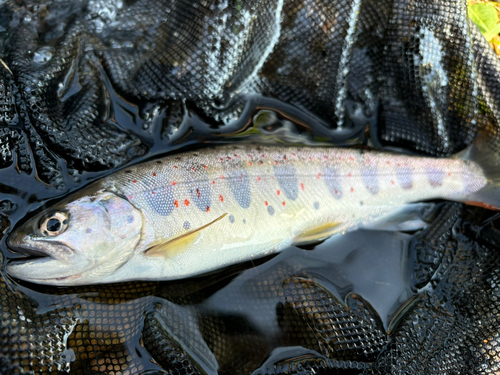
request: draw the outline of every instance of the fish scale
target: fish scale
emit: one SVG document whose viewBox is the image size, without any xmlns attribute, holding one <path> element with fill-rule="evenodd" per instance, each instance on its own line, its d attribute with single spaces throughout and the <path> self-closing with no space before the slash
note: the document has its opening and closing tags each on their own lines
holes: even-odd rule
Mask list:
<svg viewBox="0 0 500 375">
<path fill-rule="evenodd" d="M 202 239 L 176 255 L 176 267 L 168 272 L 173 278 L 200 273 L 199 260 L 203 258 L 203 266 L 212 269 L 238 262 L 273 252 L 290 245 L 303 231 L 331 223 L 341 223 L 333 234 L 380 215 L 406 203 L 436 198 L 460 199 L 481 188 L 486 183 L 480 169 L 472 163 L 458 160 L 427 158 L 413 158 L 358 150 L 323 148 L 278 148 L 226 147 L 185 154 L 176 158 L 164 158 L 161 164 L 154 162 L 121 172 L 108 180 L 106 186 L 126 198 L 140 210 L 149 212 L 144 226 L 154 228 L 154 242 L 160 242 L 166 238 L 174 238 L 226 215 L 223 219 L 204 231 Z M 464 176 L 471 176 L 469 184 Z M 255 248 L 264 249 L 256 253 Z"/>
<path fill-rule="evenodd" d="M 93 282 L 107 282 L 137 279 L 176 279 L 195 275 L 279 251 L 292 244 L 313 242 L 400 211 L 408 203 L 438 198 L 462 201 L 485 186 L 488 181 L 477 163 L 467 160 L 414 157 L 356 149 L 326 148 L 265 147 L 247 146 L 221 146 L 183 153 L 131 167 L 111 175 L 89 187 L 80 199 L 70 203 L 62 202 L 59 207 L 70 207 L 70 227 L 57 240 L 67 237 L 68 246 L 75 242 L 85 248 L 85 235 L 90 246 L 93 234 L 71 234 L 85 227 L 86 214 L 81 213 L 94 203 L 84 200 L 91 196 L 109 211 L 115 212 L 109 225 L 121 228 L 121 234 L 112 236 L 113 243 L 99 244 L 110 258 L 115 251 L 121 262 L 107 266 L 108 276 L 85 276 Z M 82 275 L 62 280 L 46 279 L 37 282 L 58 283 L 82 283 Z M 81 222 L 71 223 L 71 216 L 78 217 Z M 126 240 L 127 245 L 119 245 Z"/>
</svg>

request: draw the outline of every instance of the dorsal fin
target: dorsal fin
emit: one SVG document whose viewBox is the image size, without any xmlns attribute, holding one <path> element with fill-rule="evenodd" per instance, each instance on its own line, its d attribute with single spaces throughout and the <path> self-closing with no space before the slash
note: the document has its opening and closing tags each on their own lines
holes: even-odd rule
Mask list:
<svg viewBox="0 0 500 375">
<path fill-rule="evenodd" d="M 164 242 L 155 243 L 149 248 L 145 252 L 146 255 L 151 256 L 159 256 L 170 257 L 175 255 L 185 250 L 187 246 L 195 241 L 198 237 L 202 230 L 207 228 L 225 217 L 228 213 L 225 213 L 211 222 L 196 229 L 183 234 L 177 237 Z"/>
</svg>

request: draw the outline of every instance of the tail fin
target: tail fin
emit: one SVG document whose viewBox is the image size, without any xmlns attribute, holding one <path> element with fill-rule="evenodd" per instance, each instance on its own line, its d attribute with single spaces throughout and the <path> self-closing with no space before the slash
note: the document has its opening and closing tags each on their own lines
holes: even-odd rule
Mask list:
<svg viewBox="0 0 500 375">
<path fill-rule="evenodd" d="M 482 170 L 483 174 L 487 180 L 487 184 L 482 188 L 466 197 L 465 202 L 466 204 L 478 206 L 493 210 L 500 211 L 500 134 L 490 134 L 483 132 L 478 137 L 468 148 L 455 155 L 456 158 L 466 161 L 470 161 L 479 166 Z"/>
</svg>

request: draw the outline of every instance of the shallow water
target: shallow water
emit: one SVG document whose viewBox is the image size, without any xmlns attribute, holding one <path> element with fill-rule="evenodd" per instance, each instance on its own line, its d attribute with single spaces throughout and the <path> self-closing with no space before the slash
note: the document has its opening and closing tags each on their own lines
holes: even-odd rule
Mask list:
<svg viewBox="0 0 500 375">
<path fill-rule="evenodd" d="M 372 232 L 360 230 L 333 238 L 311 249 L 290 248 L 273 258 L 255 266 L 251 263 L 238 266 L 231 272 L 227 270 L 204 277 L 172 283 L 143 283 L 140 292 L 132 283 L 86 288 L 52 288 L 28 284 L 7 278 L 7 285 L 0 285 L 16 293 L 19 298 L 30 301 L 29 313 L 39 317 L 50 316 L 63 310 L 74 318 L 72 325 L 62 324 L 59 318 L 47 323 L 61 326 L 53 341 L 45 345 L 59 345 L 59 351 L 53 350 L 51 361 L 62 363 L 74 373 L 84 373 L 88 370 L 137 373 L 158 368 L 142 344 L 141 334 L 144 314 L 152 312 L 158 301 L 194 309 L 201 331 L 205 317 L 216 316 L 224 317 L 224 328 L 215 327 L 212 336 L 227 334 L 235 338 L 244 327 L 253 329 L 249 340 L 260 343 L 261 350 L 249 356 L 245 366 L 240 354 L 224 356 L 217 352 L 218 358 L 207 361 L 199 357 L 199 363 L 209 372 L 220 365 L 220 372 L 238 373 L 236 363 L 242 363 L 242 374 L 257 369 L 269 355 L 280 348 L 290 346 L 290 340 L 284 338 L 276 307 L 282 303 L 276 291 L 291 278 L 303 278 L 327 290 L 340 305 L 348 305 L 347 300 L 353 296 L 361 297 L 369 306 L 380 332 L 387 331 L 396 311 L 413 295 L 409 283 L 413 256 L 408 244 L 412 236 L 390 232 Z M 141 138 L 143 145 L 129 153 L 130 159 L 123 167 L 163 155 L 214 143 L 254 142 L 276 144 L 315 144 L 342 145 L 367 143 L 365 128 L 372 120 L 364 115 L 356 103 L 349 102 L 345 111 L 353 117 L 341 130 L 329 130 L 313 115 L 273 99 L 256 96 L 249 97 L 239 119 L 228 126 L 206 122 L 188 103 L 171 103 L 168 108 L 147 104 L 132 104 L 115 93 L 108 80 L 104 79 L 107 85 L 114 123 Z M 0 200 L 4 217 L 8 219 L 9 228 L 5 230 L 0 246 L 5 262 L 23 255 L 12 253 L 6 246 L 5 239 L 17 224 L 83 186 L 116 170 L 70 173 L 64 159 L 58 159 L 63 171 L 64 189 L 58 189 L 42 183 L 34 172 L 30 175 L 18 171 L 16 163 L 0 171 Z M 112 353 L 120 348 L 106 347 L 106 335 L 117 340 L 125 359 L 113 359 Z M 86 335 L 86 345 L 80 332 L 107 332 L 99 338 L 105 343 Z M 36 329 L 32 332 L 33 339 L 44 345 L 44 332 Z M 33 358 L 20 366 L 26 369 L 33 365 L 38 350 L 31 350 Z M 282 276 L 272 288 L 268 282 L 270 273 Z M 110 319 L 114 311 L 122 311 L 120 318 Z M 30 330 L 30 321 L 23 320 L 26 329 Z M 306 343 L 296 340 L 297 345 L 307 347 Z M 172 289 L 183 291 L 172 295 Z M 252 294 L 256 287 L 261 292 Z M 124 291 L 128 298 L 120 297 Z M 25 310 L 18 305 L 18 312 Z"/>
</svg>

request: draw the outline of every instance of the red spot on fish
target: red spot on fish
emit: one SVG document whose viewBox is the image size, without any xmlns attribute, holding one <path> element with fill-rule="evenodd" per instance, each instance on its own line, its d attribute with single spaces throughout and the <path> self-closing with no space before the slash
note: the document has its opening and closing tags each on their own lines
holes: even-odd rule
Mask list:
<svg viewBox="0 0 500 375">
<path fill-rule="evenodd" d="M 238 157 L 238 155 L 236 154 L 234 154 L 234 157 Z"/>
<path fill-rule="evenodd" d="M 281 190 L 277 190 L 277 195 L 279 196 L 281 192 L 279 191 Z"/>
<path fill-rule="evenodd" d="M 177 169 L 178 167 L 174 165 L 174 168 Z"/>
<path fill-rule="evenodd" d="M 389 165 L 392 163 L 390 161 L 386 161 L 386 164 Z"/>
<path fill-rule="evenodd" d="M 268 206 L 268 201 L 265 201 L 265 205 Z"/>
<path fill-rule="evenodd" d="M 228 161 L 229 160 L 231 160 L 233 159 L 229 156 L 227 156 Z"/>
<path fill-rule="evenodd" d="M 253 164 L 251 161 L 247 163 L 250 165 L 251 167 Z"/>
<path fill-rule="evenodd" d="M 204 167 L 202 168 L 207 169 L 207 166 L 205 165 L 202 166 Z"/>
<path fill-rule="evenodd" d="M 251 154 L 247 154 L 247 155 L 250 159 L 252 156 Z"/>
<path fill-rule="evenodd" d="M 286 154 L 284 157 L 283 155 L 283 159 L 286 160 L 287 160 Z"/>
<path fill-rule="evenodd" d="M 129 199 L 133 200 L 131 199 L 133 199 L 133 195 L 129 195 L 129 197 L 128 195 Z"/>
<path fill-rule="evenodd" d="M 312 161 L 313 160 L 312 156 L 309 156 L 309 160 Z"/>
<path fill-rule="evenodd" d="M 354 158 L 354 157 L 351 156 L 348 158 L 352 161 L 356 160 Z"/>
<path fill-rule="evenodd" d="M 350 173 L 348 173 L 348 177 L 352 177 L 352 174 Z"/>
<path fill-rule="evenodd" d="M 155 194 L 155 191 L 152 191 L 152 194 Z"/>
<path fill-rule="evenodd" d="M 195 171 L 195 168 L 193 167 L 190 168 L 192 169 L 190 170 Z"/>
<path fill-rule="evenodd" d="M 137 180 L 133 180 L 133 183 L 137 183 Z"/>
<path fill-rule="evenodd" d="M 261 177 L 259 175 L 257 178 L 257 181 L 261 181 Z"/>
<path fill-rule="evenodd" d="M 296 154 L 294 153 L 291 154 L 294 156 L 296 156 Z"/>
<path fill-rule="evenodd" d="M 195 190 L 197 191 L 197 195 L 199 199 L 201 197 L 201 193 L 199 189 Z"/>
<path fill-rule="evenodd" d="M 449 178 L 451 175 L 451 173 L 448 173 Z"/>
<path fill-rule="evenodd" d="M 157 173 L 153 172 L 153 176 L 156 177 L 156 174 Z"/>
<path fill-rule="evenodd" d="M 335 188 L 334 192 L 337 196 L 338 192 Z"/>
<path fill-rule="evenodd" d="M 177 207 L 178 209 L 179 205 L 178 200 L 175 200 L 174 203 L 175 207 Z"/>
<path fill-rule="evenodd" d="M 278 161 L 274 161 L 274 164 L 277 165 L 278 165 Z"/>
<path fill-rule="evenodd" d="M 207 206 L 206 211 L 207 213 L 210 212 L 210 208 L 211 207 Z"/>
<path fill-rule="evenodd" d="M 395 185 L 395 181 L 393 180 L 391 180 L 391 184 L 394 185 Z"/>
<path fill-rule="evenodd" d="M 319 173 L 318 172 L 317 179 L 320 179 L 322 175 L 323 174 Z"/>
<path fill-rule="evenodd" d="M 351 192 L 354 192 L 354 188 L 352 186 L 351 188 Z"/>
<path fill-rule="evenodd" d="M 285 201 L 283 201 L 282 204 L 284 207 L 286 205 Z"/>
<path fill-rule="evenodd" d="M 224 160 L 221 156 L 220 161 L 224 161 Z"/>
<path fill-rule="evenodd" d="M 189 200 L 185 199 L 184 204 L 186 205 L 184 206 L 189 206 L 190 202 Z"/>
<path fill-rule="evenodd" d="M 396 164 L 398 168 L 399 167 L 402 165 L 399 163 Z"/>
<path fill-rule="evenodd" d="M 262 154 L 261 157 L 265 158 L 265 154 Z"/>
<path fill-rule="evenodd" d="M 301 186 L 301 190 L 305 190 L 304 184 L 302 183 L 299 185 Z"/>
<path fill-rule="evenodd" d="M 177 184 L 174 180 L 172 183 L 173 187 L 174 186 Z"/>
<path fill-rule="evenodd" d="M 223 180 L 225 179 L 225 178 L 222 174 L 220 178 Z"/>
<path fill-rule="evenodd" d="M 257 162 L 261 165 L 264 163 L 261 161 Z"/>
<path fill-rule="evenodd" d="M 213 182 L 212 180 L 212 184 L 215 184 L 215 179 Z"/>
<path fill-rule="evenodd" d="M 342 160 L 342 157 L 340 155 L 338 159 L 341 160 Z"/>
<path fill-rule="evenodd" d="M 219 195 L 219 198 L 222 203 L 224 200 L 223 196 L 221 195 Z"/>
<path fill-rule="evenodd" d="M 366 189 L 369 190 L 370 189 L 369 186 L 366 186 Z"/>
</svg>

